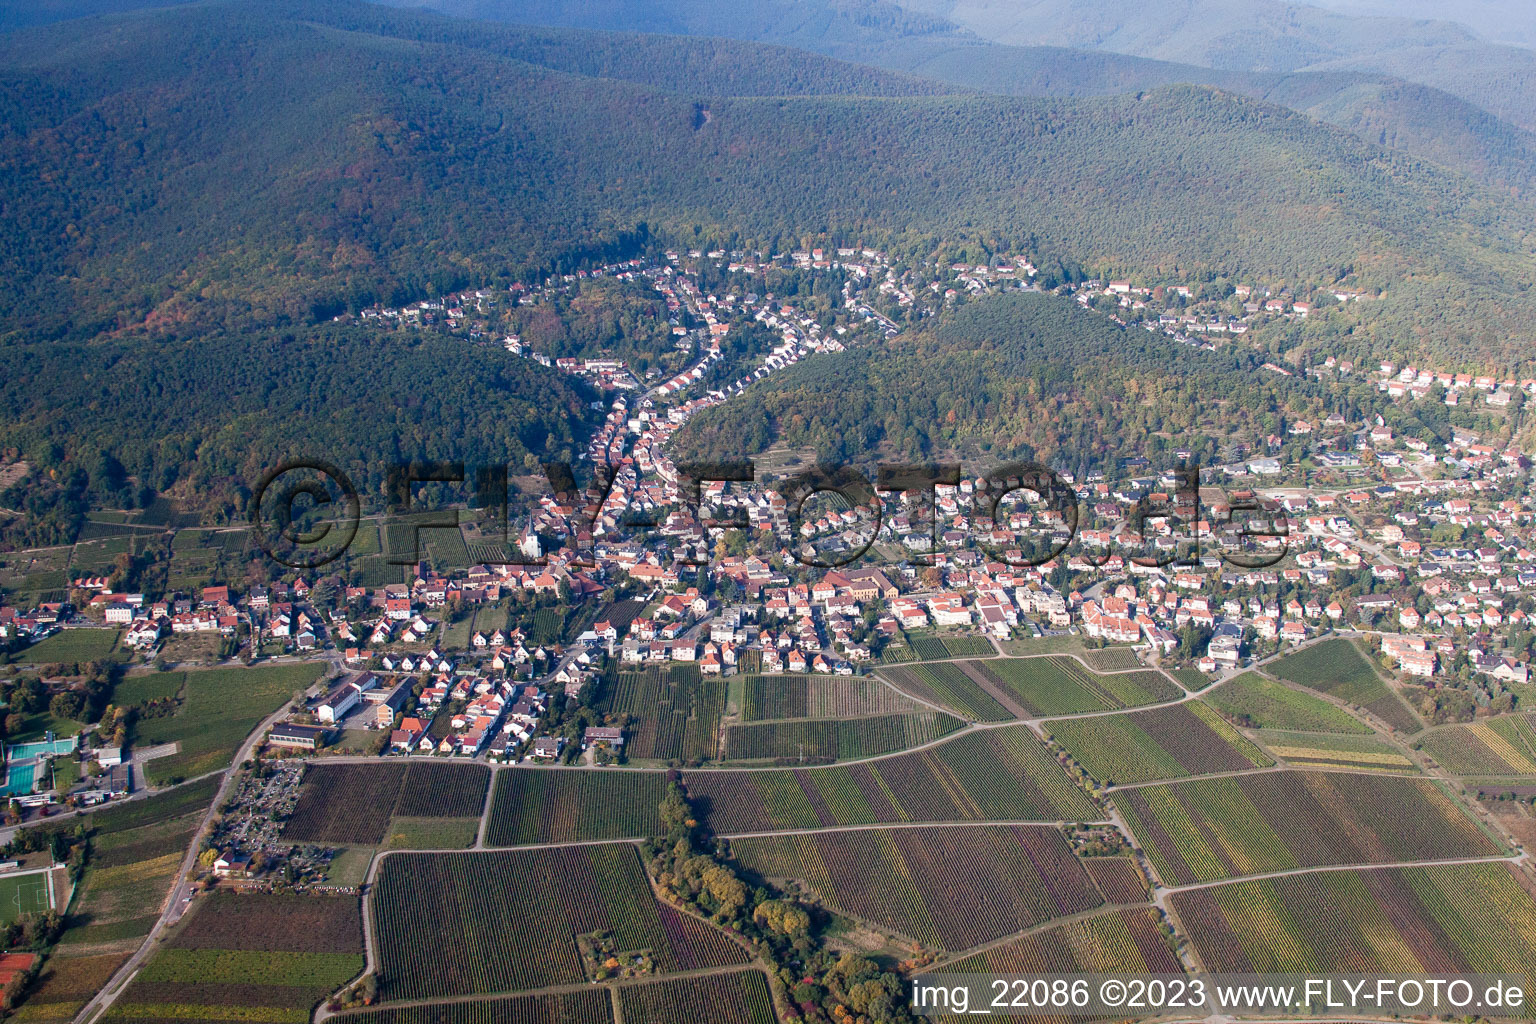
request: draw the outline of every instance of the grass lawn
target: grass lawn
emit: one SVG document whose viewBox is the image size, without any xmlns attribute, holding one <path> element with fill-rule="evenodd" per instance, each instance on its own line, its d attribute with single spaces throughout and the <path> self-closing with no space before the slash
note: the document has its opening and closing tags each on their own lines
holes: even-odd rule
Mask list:
<svg viewBox="0 0 1536 1024">
<path fill-rule="evenodd" d="M 180 741 L 179 753 L 147 762 L 145 768 L 150 783 L 159 786 L 178 778 L 188 778 L 227 767 L 243 739 L 267 716 L 289 700 L 295 690 L 306 688 L 317 679 L 325 667 L 318 662 L 285 665 L 228 668 L 178 673 L 184 677 L 185 692 L 183 703 L 175 716 L 142 720 L 137 729 L 136 742 L 141 746 Z"/>
<path fill-rule="evenodd" d="M 1080 639 L 1070 634 L 1055 636 L 1016 638 L 1000 642 L 1005 654 L 1016 656 L 1024 656 L 1044 654 L 1073 653 L 1081 653 L 1084 648 Z"/>
<path fill-rule="evenodd" d="M 58 632 L 24 650 L 15 660 L 37 664 L 84 662 L 109 657 L 117 646 L 121 631 L 117 629 L 91 628 L 68 628 Z"/>
<path fill-rule="evenodd" d="M 465 849 L 473 845 L 477 835 L 480 822 L 479 818 L 448 819 L 438 818 L 413 818 L 397 817 L 392 820 L 386 833 L 385 847 L 392 849 Z"/>
<path fill-rule="evenodd" d="M 326 875 L 327 884 L 339 886 L 359 886 L 364 881 L 374 852 L 371 847 L 345 847 L 330 862 Z"/>
<path fill-rule="evenodd" d="M 84 728 L 85 723 L 59 718 L 49 712 L 46 711 L 26 716 L 24 724 L 19 731 L 6 737 L 6 742 L 12 744 L 41 740 L 46 732 L 51 731 L 59 738 L 77 734 Z"/>
<path fill-rule="evenodd" d="M 80 780 L 80 765 L 73 755 L 64 755 L 53 758 L 53 788 L 62 794 Z"/>
</svg>

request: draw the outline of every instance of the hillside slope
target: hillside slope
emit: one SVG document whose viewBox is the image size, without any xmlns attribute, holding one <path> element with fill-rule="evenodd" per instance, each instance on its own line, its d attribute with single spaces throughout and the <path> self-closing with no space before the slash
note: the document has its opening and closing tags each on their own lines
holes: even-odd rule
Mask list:
<svg viewBox="0 0 1536 1024">
<path fill-rule="evenodd" d="M 1368 145 L 1282 109 L 1203 88 L 1173 88 L 1131 97 L 1038 100 L 988 96 L 719 96 L 728 78 L 701 60 L 692 95 L 682 56 L 671 89 L 551 69 L 510 55 L 527 33 L 469 45 L 445 40 L 444 19 L 342 4 L 294 5 L 283 19 L 268 5 L 227 4 L 14 34 L 0 53 L 0 307 L 13 331 L 61 336 L 242 321 L 301 322 L 330 311 L 514 274 L 621 246 L 635 226 L 711 230 L 769 247 L 819 231 L 923 248 L 939 237 L 1058 252 L 1097 266 L 1285 281 L 1355 279 L 1373 288 L 1412 278 L 1464 295 L 1491 336 L 1521 323 L 1536 216 L 1461 178 Z M 878 73 L 847 72 L 849 89 L 909 85 Z M 699 42 L 650 39 L 645 45 L 698 52 Z M 613 35 L 608 48 L 632 47 L 632 37 Z"/>
</svg>

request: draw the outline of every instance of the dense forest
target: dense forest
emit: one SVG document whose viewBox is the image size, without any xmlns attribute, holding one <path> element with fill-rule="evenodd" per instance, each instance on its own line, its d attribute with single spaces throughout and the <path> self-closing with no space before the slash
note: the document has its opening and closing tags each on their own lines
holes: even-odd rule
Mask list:
<svg viewBox="0 0 1536 1024">
<path fill-rule="evenodd" d="M 679 454 L 713 458 L 749 458 L 775 445 L 815 449 L 819 457 L 868 465 L 878 459 L 968 458 L 978 472 L 996 463 L 1031 459 L 1074 471 L 1117 466 L 1119 459 L 1142 455 L 1163 469 L 1175 464 L 1174 451 L 1185 447 L 1208 464 L 1227 453 L 1230 438 L 1282 434 L 1294 419 L 1319 420 L 1335 410 L 1357 417 L 1377 401 L 1368 390 L 1329 392 L 1313 381 L 1264 373 L 1251 353 L 1198 351 L 1142 329 L 1126 330 L 1066 299 L 1035 293 L 1012 292 L 976 300 L 930 324 L 878 346 L 813 358 L 758 385 L 733 402 L 697 415 L 677 436 Z"/>
<path fill-rule="evenodd" d="M 1129 95 L 1043 98 L 982 95 L 759 43 L 489 25 L 341 0 L 236 0 L 20 30 L 0 38 L 0 338 L 11 373 L 0 385 L 0 442 L 44 470 L 9 506 L 76 516 L 87 500 L 126 505 L 162 490 L 227 510 L 274 456 L 324 448 L 374 489 L 392 457 L 564 456 L 575 449 L 591 414 L 577 385 L 503 353 L 334 326 L 333 315 L 484 284 L 503 285 L 668 245 L 785 250 L 834 238 L 885 248 L 901 260 L 1027 252 L 1053 281 L 1082 273 L 1313 289 L 1340 283 L 1384 296 L 1258 335 L 1271 352 L 1424 358 L 1440 368 L 1518 373 L 1536 360 L 1522 336 L 1536 311 L 1536 210 L 1499 192 L 1273 105 L 1203 86 L 1173 86 Z M 983 325 L 980 309 L 885 348 L 838 357 L 858 384 L 847 401 L 806 365 L 743 407 L 707 417 L 735 447 L 787 436 L 826 448 L 944 452 L 982 444 L 981 422 L 1003 448 L 1099 458 L 1116 437 L 1214 446 L 1229 427 L 1316 411 L 1306 389 L 1255 394 L 1214 414 L 1208 396 L 1233 394 L 1234 368 L 1189 373 L 1160 337 L 1123 335 L 1048 304 Z M 582 288 L 549 318 L 532 309 L 522 329 L 553 355 L 628 346 L 636 359 L 675 360 L 653 297 Z M 783 275 L 763 284 L 820 312 L 839 297 Z M 876 4 L 863 24 L 873 32 L 924 32 Z M 1054 365 L 1029 338 L 1084 358 Z M 746 332 L 732 346 L 756 353 L 768 340 Z"/>
<path fill-rule="evenodd" d="M 1411 280 L 1437 303 L 1401 307 L 1390 331 L 1432 347 L 1448 328 L 1463 358 L 1526 356 L 1512 339 L 1529 319 L 1536 213 L 1465 180 L 1272 106 L 1205 88 L 1175 87 L 1135 96 L 1053 99 L 982 96 L 728 96 L 731 79 L 697 54 L 700 41 L 652 37 L 647 62 L 674 72 L 668 89 L 532 64 L 512 52 L 588 69 L 621 65 L 634 37 L 586 35 L 582 58 L 522 31 L 488 26 L 472 44 L 457 39 L 463 24 L 419 13 L 320 2 L 285 8 L 234 3 L 14 32 L 0 51 L 0 305 L 13 336 L 85 338 L 109 330 L 181 336 L 213 324 L 305 322 L 335 311 L 470 283 L 511 279 L 593 254 L 622 250 L 640 223 L 687 238 L 694 230 L 771 247 L 827 231 L 916 252 L 967 238 L 1067 255 L 1090 267 L 1384 287 Z M 888 86 L 851 74 L 827 77 L 828 89 Z M 669 45 L 683 49 L 674 65 L 661 56 Z"/>
<path fill-rule="evenodd" d="M 186 497 L 190 506 L 234 517 L 242 516 L 249 490 L 263 474 L 284 459 L 320 458 L 339 466 L 371 503 L 381 505 L 390 464 L 416 460 L 462 460 L 472 465 L 512 464 L 514 474 L 526 471 L 528 454 L 573 460 L 596 414 L 587 407 L 592 397 L 577 380 L 491 346 L 472 346 L 459 339 L 328 325 L 307 329 L 235 332 L 153 345 L 131 340 L 88 344 L 57 342 L 11 347 L 21 372 L 0 376 L 0 394 L 11 415 L 0 431 L 0 447 L 19 449 L 38 464 L 37 480 L 56 480 L 59 492 L 28 490 L 45 514 L 49 497 L 67 501 L 70 487 L 88 486 L 96 500 L 114 507 L 138 507 L 158 492 Z"/>
</svg>

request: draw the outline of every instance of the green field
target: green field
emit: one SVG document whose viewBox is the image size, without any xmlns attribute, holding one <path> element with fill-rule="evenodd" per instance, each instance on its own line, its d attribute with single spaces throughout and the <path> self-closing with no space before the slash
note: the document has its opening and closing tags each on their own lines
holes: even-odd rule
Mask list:
<svg viewBox="0 0 1536 1024">
<path fill-rule="evenodd" d="M 114 628 L 81 628 L 64 629 L 25 649 L 17 656 L 16 660 L 33 664 L 72 663 L 86 662 L 108 657 L 116 650 L 121 631 Z"/>
<path fill-rule="evenodd" d="M 1179 885 L 1306 867 L 1448 859 L 1498 855 L 1501 848 L 1456 804 L 1430 780 L 1394 775 L 1297 770 L 1186 781 L 1116 791 L 1112 798 L 1164 884 Z"/>
<path fill-rule="evenodd" d="M 141 719 L 136 728 L 136 742 L 140 747 L 179 741 L 180 752 L 145 763 L 150 783 L 161 786 L 177 778 L 189 778 L 226 767 L 242 742 L 260 722 L 290 699 L 295 690 L 307 688 L 322 674 L 324 664 L 308 663 L 204 670 L 183 673 L 184 699 L 175 716 Z"/>
<path fill-rule="evenodd" d="M 1355 735 L 1259 730 L 1256 734 L 1257 740 L 1274 755 L 1297 767 L 1340 767 L 1377 771 L 1415 773 L 1419 770 L 1411 759 L 1374 735 Z"/>
<path fill-rule="evenodd" d="M 54 902 L 50 899 L 48 874 L 43 871 L 22 875 L 0 876 L 0 924 L 8 924 L 28 914 L 41 914 L 52 908 Z"/>
<path fill-rule="evenodd" d="M 724 680 L 702 678 L 696 666 L 673 666 L 669 669 L 652 669 L 642 672 L 620 672 L 607 696 L 606 705 L 610 713 L 633 715 L 637 720 L 626 737 L 625 752 L 630 759 L 670 761 L 712 760 L 718 757 L 720 716 L 724 713 L 729 684 Z"/>
<path fill-rule="evenodd" d="M 1137 712 L 1057 721 L 1049 724 L 1051 734 L 1092 777 L 1103 783 L 1134 783 L 1271 766 L 1272 760 L 1198 700 L 1180 704 Z"/>
<path fill-rule="evenodd" d="M 918 746 L 962 728 L 964 723 L 950 715 L 929 711 L 920 713 L 871 716 L 845 719 L 804 719 L 782 722 L 766 722 L 729 726 L 725 732 L 725 759 L 734 761 L 783 759 L 844 760 L 874 756 Z"/>
<path fill-rule="evenodd" d="M 1498 716 L 1467 724 L 1438 728 L 1426 734 L 1419 746 L 1449 772 L 1459 775 L 1520 776 L 1536 775 L 1536 714 Z"/>
<path fill-rule="evenodd" d="M 1136 669 L 1142 667 L 1141 662 L 1135 651 L 1129 647 L 1110 647 L 1094 650 L 1085 650 L 1082 655 L 1085 662 L 1094 670 L 1101 673 L 1106 673 Z"/>
<path fill-rule="evenodd" d="M 1245 727 L 1313 732 L 1368 734 L 1369 727 L 1341 709 L 1317 697 L 1296 690 L 1248 671 L 1210 692 L 1205 699 Z"/>
<path fill-rule="evenodd" d="M 584 982 L 588 973 L 576 937 L 609 931 L 617 953 L 647 953 L 658 975 L 747 963 L 746 951 L 707 924 L 656 901 L 636 847 L 627 843 L 594 846 L 451 854 L 391 854 L 383 861 L 372 896 L 372 916 L 386 998 L 413 999 L 484 993 L 504 993 Z M 506 884 L 511 879 L 526 879 L 528 884 Z"/>
<path fill-rule="evenodd" d="M 1388 686 L 1355 645 L 1345 637 L 1327 640 L 1291 654 L 1267 666 L 1267 671 L 1278 677 L 1327 694 L 1337 699 L 1362 707 L 1400 731 L 1415 733 L 1423 726 L 1409 708 Z"/>
<path fill-rule="evenodd" d="M 179 695 L 186 673 L 176 672 L 150 672 L 142 674 L 124 677 L 113 690 L 113 703 L 121 707 L 146 705 L 153 700 L 171 698 Z"/>
<path fill-rule="evenodd" d="M 1172 902 L 1207 970 L 1224 972 L 1377 973 L 1382 975 L 1527 974 L 1536 957 L 1536 902 L 1509 865 L 1473 864 L 1419 868 L 1336 871 L 1241 882 L 1175 894 Z"/>
<path fill-rule="evenodd" d="M 1016 716 L 968 675 L 960 663 L 943 662 L 882 667 L 879 672 L 902 690 L 924 701 L 945 706 L 970 719 L 982 721 L 1004 721 Z"/>
<path fill-rule="evenodd" d="M 753 721 L 876 715 L 926 711 L 926 707 L 872 677 L 808 675 L 744 675 L 739 682 L 742 721 Z"/>
</svg>

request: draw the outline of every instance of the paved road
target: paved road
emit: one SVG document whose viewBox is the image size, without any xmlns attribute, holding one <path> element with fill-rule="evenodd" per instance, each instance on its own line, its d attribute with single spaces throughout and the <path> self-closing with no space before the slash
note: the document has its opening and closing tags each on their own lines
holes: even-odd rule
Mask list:
<svg viewBox="0 0 1536 1024">
<path fill-rule="evenodd" d="M 234 756 L 231 768 L 225 771 L 221 783 L 190 844 L 178 871 L 177 879 L 159 918 L 139 949 L 113 976 L 111 980 L 85 1005 L 75 1019 L 80 1024 L 88 1024 L 108 1009 L 152 952 L 164 931 L 177 923 L 188 905 L 193 889 L 189 877 L 195 864 L 201 844 L 238 773 L 239 765 L 250 757 L 255 747 L 265 736 L 267 731 L 287 716 L 289 705 L 285 703 L 250 734 Z"/>
</svg>

